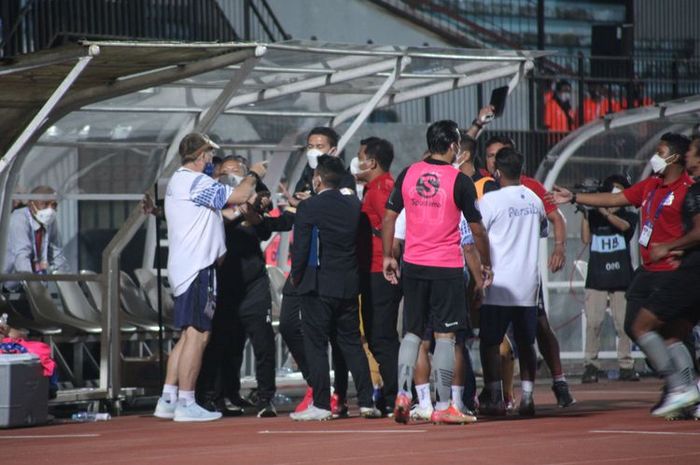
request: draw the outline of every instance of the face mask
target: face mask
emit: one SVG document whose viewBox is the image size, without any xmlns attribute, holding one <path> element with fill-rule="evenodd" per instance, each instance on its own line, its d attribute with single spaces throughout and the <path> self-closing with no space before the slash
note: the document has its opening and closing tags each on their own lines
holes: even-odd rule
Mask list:
<svg viewBox="0 0 700 465">
<path fill-rule="evenodd" d="M 559 94 L 559 99 L 563 102 L 569 102 L 571 99 L 571 94 L 567 92 L 564 92 Z"/>
<path fill-rule="evenodd" d="M 611 191 L 612 195 L 613 194 L 621 193 L 622 191 L 623 190 L 617 187 L 613 187 Z"/>
<path fill-rule="evenodd" d="M 211 177 L 213 175 L 214 171 L 214 167 L 213 163 L 209 162 L 206 162 L 203 171 L 203 173 L 206 175 Z"/>
<path fill-rule="evenodd" d="M 452 166 L 456 169 L 459 170 L 462 164 L 464 164 L 466 160 L 466 156 L 465 155 L 460 161 L 458 157 L 453 164 L 452 162 Z"/>
<path fill-rule="evenodd" d="M 46 209 L 38 210 L 34 215 L 34 216 L 38 222 L 45 226 L 51 225 L 55 220 L 56 215 L 56 211 L 52 208 L 44 208 Z"/>
<path fill-rule="evenodd" d="M 218 182 L 232 187 L 236 187 L 239 183 L 239 181 L 237 180 L 235 175 L 226 174 L 219 176 Z"/>
<path fill-rule="evenodd" d="M 309 165 L 312 169 L 316 169 L 318 165 L 318 160 L 317 160 L 319 156 L 323 155 L 323 152 L 315 148 L 313 148 L 306 151 L 307 160 Z"/>
<path fill-rule="evenodd" d="M 657 153 L 651 157 L 650 161 L 651 167 L 653 172 L 657 174 L 661 174 L 667 166 L 667 163 L 665 159 Z"/>
</svg>

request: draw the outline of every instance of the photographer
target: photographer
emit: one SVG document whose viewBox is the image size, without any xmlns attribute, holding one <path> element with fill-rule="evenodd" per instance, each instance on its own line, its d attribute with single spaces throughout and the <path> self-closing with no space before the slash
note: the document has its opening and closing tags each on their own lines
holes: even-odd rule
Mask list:
<svg viewBox="0 0 700 465">
<path fill-rule="evenodd" d="M 634 362 L 631 355 L 631 342 L 624 330 L 625 309 L 626 305 L 625 292 L 631 281 L 632 275 L 630 244 L 638 219 L 636 214 L 624 208 L 617 207 L 609 208 L 578 208 L 583 214 L 581 225 L 581 239 L 584 244 L 589 245 L 589 260 L 585 286 L 586 339 L 583 383 L 594 383 L 598 381 L 600 340 L 601 331 L 607 305 L 611 309 L 614 325 L 619 338 L 617 350 L 621 381 L 639 381 L 639 376 L 634 370 Z M 603 192 L 618 193 L 631 186 L 626 176 L 615 174 L 605 179 L 598 191 Z"/>
<path fill-rule="evenodd" d="M 211 409 L 211 402 L 225 414 L 239 415 L 246 404 L 240 397 L 240 371 L 246 337 L 250 338 L 255 356 L 257 389 L 256 413 L 258 417 L 276 417 L 276 411 L 272 402 L 275 392 L 275 345 L 272 325 L 270 283 L 260 242 L 269 239 L 273 231 L 287 231 L 291 229 L 294 219 L 293 213 L 285 211 L 280 217 L 274 218 L 266 216 L 272 207 L 270 191 L 262 183 L 258 183 L 255 194 L 249 201 L 234 211 L 225 227 L 226 231 L 227 252 L 224 261 L 217 271 L 221 289 L 218 296 L 211 341 L 205 353 L 202 371 L 199 381 Z"/>
</svg>

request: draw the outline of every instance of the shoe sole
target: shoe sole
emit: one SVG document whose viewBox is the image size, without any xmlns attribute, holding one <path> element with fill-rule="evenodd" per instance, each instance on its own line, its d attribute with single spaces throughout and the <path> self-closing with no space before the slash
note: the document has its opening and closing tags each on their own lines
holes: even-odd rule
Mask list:
<svg viewBox="0 0 700 465">
<path fill-rule="evenodd" d="M 463 425 L 472 424 L 477 422 L 477 421 L 476 417 L 472 420 L 453 421 L 443 420 L 439 420 L 435 421 L 431 420 L 431 423 L 435 425 Z"/>
<path fill-rule="evenodd" d="M 273 412 L 261 412 L 257 414 L 258 419 L 259 418 L 270 418 L 277 417 L 277 413 Z"/>
<path fill-rule="evenodd" d="M 201 418 L 197 417 L 197 418 L 192 417 L 178 418 L 174 418 L 172 419 L 176 422 L 206 422 L 219 420 L 222 417 L 220 416 L 216 417 L 206 418 Z"/>
<path fill-rule="evenodd" d="M 328 421 L 332 420 L 332 417 L 330 415 L 329 417 L 323 418 L 292 418 L 293 421 L 297 421 L 301 422 L 306 421 Z"/>
<path fill-rule="evenodd" d="M 696 398 L 691 400 L 689 399 L 671 408 L 658 412 L 652 412 L 651 415 L 655 417 L 662 417 L 664 418 L 673 417 L 684 410 L 697 404 L 700 399 Z"/>
<path fill-rule="evenodd" d="M 165 419 L 170 420 L 174 419 L 174 413 L 171 414 L 169 413 L 156 412 L 152 415 L 155 417 L 161 419 Z"/>
</svg>

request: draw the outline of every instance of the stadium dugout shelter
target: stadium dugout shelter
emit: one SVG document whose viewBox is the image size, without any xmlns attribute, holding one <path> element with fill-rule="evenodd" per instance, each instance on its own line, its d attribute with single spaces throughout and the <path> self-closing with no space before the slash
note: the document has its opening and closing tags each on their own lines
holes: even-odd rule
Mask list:
<svg viewBox="0 0 700 465">
<path fill-rule="evenodd" d="M 49 185 L 56 189 L 60 201 L 58 222 L 73 273 L 42 276 L 27 274 L 1 275 L 0 280 L 51 281 L 97 286 L 100 313 L 97 337 L 100 343 L 99 386 L 90 390 L 89 399 L 119 400 L 123 385 L 120 369 L 124 332 L 120 279 L 124 249 L 138 232 L 146 230 L 143 251 L 143 268 L 152 268 L 157 249 L 154 220 L 143 214 L 138 204 L 146 191 L 162 196 L 162 188 L 179 164 L 177 152 L 180 139 L 192 130 L 209 133 L 225 150 L 247 155 L 250 161 L 270 160 L 265 184 L 275 187 L 283 176 L 294 183 L 307 163 L 302 151 L 305 133 L 316 126 L 342 127 L 341 150 L 373 110 L 492 80 L 510 78 L 511 91 L 545 52 L 452 49 L 336 44 L 296 40 L 276 43 L 191 43 L 86 41 L 7 60 L 0 64 L 0 150 L 1 260 L 8 240 L 8 221 L 13 201 L 27 201 L 39 196 L 28 194 L 35 185 Z M 91 229 L 111 230 L 102 247 L 89 240 Z M 77 273 L 90 259 L 99 265 L 89 273 Z M 87 397 L 77 392 L 75 400 Z"/>
<path fill-rule="evenodd" d="M 611 174 L 627 174 L 632 184 L 647 177 L 652 172 L 648 161 L 655 152 L 660 137 L 667 132 L 678 132 L 689 136 L 700 129 L 700 95 L 610 114 L 582 126 L 568 135 L 552 148 L 538 168 L 536 176 L 550 190 L 554 184 L 580 191 L 585 179 L 601 181 Z M 564 273 L 543 273 L 544 296 L 551 324 L 558 334 L 563 358 L 582 360 L 584 355 L 585 325 L 583 310 L 587 246 L 580 242 L 580 216 L 576 215 L 575 206 L 566 204 L 559 207 L 567 219 L 568 228 L 567 266 Z M 615 333 L 611 325 L 604 330 L 601 358 L 616 359 Z M 551 236 L 541 248 L 541 269 L 546 270 L 547 256 L 554 244 Z M 638 229 L 631 243 L 632 260 L 635 267 L 639 265 L 639 250 L 637 246 Z M 635 352 L 636 357 L 642 356 L 641 352 Z"/>
</svg>

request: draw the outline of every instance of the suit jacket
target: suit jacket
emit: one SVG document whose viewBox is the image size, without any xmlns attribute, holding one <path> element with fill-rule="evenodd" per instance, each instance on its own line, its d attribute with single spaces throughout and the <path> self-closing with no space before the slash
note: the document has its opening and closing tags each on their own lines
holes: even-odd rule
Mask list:
<svg viewBox="0 0 700 465">
<path fill-rule="evenodd" d="M 295 217 L 294 228 L 295 239 L 292 248 L 292 261 L 291 278 L 298 295 L 315 294 L 327 297 L 344 298 L 355 298 L 359 291 L 359 284 L 356 246 L 361 208 L 361 203 L 355 195 L 343 195 L 338 189 L 329 189 L 300 203 Z"/>
</svg>

